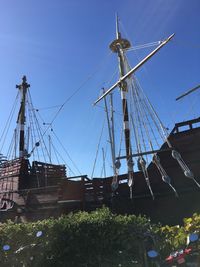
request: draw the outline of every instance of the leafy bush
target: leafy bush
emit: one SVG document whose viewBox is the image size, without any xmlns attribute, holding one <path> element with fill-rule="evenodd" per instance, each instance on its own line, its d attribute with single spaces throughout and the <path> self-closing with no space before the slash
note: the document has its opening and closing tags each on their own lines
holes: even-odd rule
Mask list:
<svg viewBox="0 0 200 267">
<path fill-rule="evenodd" d="M 137 217 L 133 215 L 125 216 L 112 214 L 107 208 L 104 208 L 90 213 L 82 212 L 63 216 L 57 219 L 50 219 L 32 223 L 20 224 L 16 224 L 10 221 L 5 224 L 0 224 L 0 256 L 1 266 L 17 267 L 20 266 L 34 266 L 41 267 L 50 266 L 89 267 L 136 266 L 140 267 L 144 266 L 145 256 L 146 255 L 144 247 L 145 241 L 147 234 L 153 237 L 158 250 L 159 249 L 163 258 L 166 255 L 173 249 L 180 247 L 180 245 L 185 244 L 187 234 L 194 231 L 199 230 L 200 222 L 200 215 L 194 214 L 193 218 L 185 219 L 183 227 L 154 225 L 146 218 L 141 216 Z M 10 249 L 6 251 L 2 249 L 4 245 L 9 245 Z M 40 231 L 38 236 L 35 235 Z"/>
</svg>

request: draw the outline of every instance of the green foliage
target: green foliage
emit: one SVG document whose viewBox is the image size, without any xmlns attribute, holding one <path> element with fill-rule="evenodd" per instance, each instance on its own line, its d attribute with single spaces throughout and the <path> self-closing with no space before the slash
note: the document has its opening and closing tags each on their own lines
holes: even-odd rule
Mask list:
<svg viewBox="0 0 200 267">
<path fill-rule="evenodd" d="M 184 218 L 183 221 L 183 226 L 180 227 L 179 225 L 175 226 L 163 226 L 157 229 L 157 233 L 160 237 L 160 252 L 162 256 L 163 257 L 167 256 L 172 251 L 174 251 L 178 249 L 183 248 L 186 246 L 188 236 L 192 233 L 196 233 L 200 234 L 200 214 L 195 213 L 191 218 Z"/>
<path fill-rule="evenodd" d="M 155 241 L 156 249 L 160 251 L 162 257 L 168 254 L 170 250 L 178 248 L 186 242 L 187 234 L 198 230 L 200 225 L 200 215 L 194 214 L 192 218 L 184 219 L 184 227 L 175 226 L 171 227 L 151 224 L 147 218 L 139 216 L 137 217 L 133 215 L 125 216 L 112 214 L 107 207 L 90 213 L 82 212 L 66 215 L 56 219 L 50 219 L 32 223 L 20 224 L 16 224 L 10 221 L 4 224 L 0 224 L 0 266 L 18 267 L 19 266 L 33 266 L 41 267 L 50 266 L 89 267 L 136 266 L 140 267 L 144 265 L 145 252 L 144 248 L 145 232 L 151 234 Z M 2 248 L 6 243 L 12 248 L 6 252 Z M 42 231 L 43 235 L 40 237 L 36 237 L 37 231 Z"/>
</svg>

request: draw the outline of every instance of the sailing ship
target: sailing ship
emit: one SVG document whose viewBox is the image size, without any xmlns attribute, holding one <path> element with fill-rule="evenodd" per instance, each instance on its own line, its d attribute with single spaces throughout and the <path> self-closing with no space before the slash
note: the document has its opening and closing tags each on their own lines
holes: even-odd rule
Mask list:
<svg viewBox="0 0 200 267">
<path fill-rule="evenodd" d="M 13 143 L 13 149 L 10 149 L 10 157 L 6 157 L 1 153 L 0 158 L 0 220 L 3 221 L 9 218 L 18 221 L 38 220 L 52 216 L 56 217 L 71 211 L 84 210 L 89 211 L 105 205 L 109 207 L 115 212 L 147 215 L 154 221 L 160 221 L 166 223 L 176 223 L 181 221 L 183 217 L 189 216 L 193 213 L 200 211 L 198 203 L 200 199 L 199 185 L 200 181 L 200 129 L 198 125 L 200 118 L 177 123 L 169 135 L 167 131 L 151 103 L 138 83 L 135 73 L 142 66 L 174 37 L 174 34 L 159 43 L 156 48 L 132 69 L 125 54 L 131 47 L 131 43 L 126 39 L 122 37 L 119 28 L 119 22 L 117 17 L 116 24 L 116 39 L 111 43 L 110 48 L 118 57 L 120 74 L 119 80 L 105 92 L 95 103 L 104 100 L 107 119 L 112 162 L 113 175 L 109 177 L 91 179 L 84 175 L 68 177 L 66 173 L 66 167 L 62 164 L 52 164 L 51 154 L 44 142 L 45 129 L 44 133 L 39 126 L 36 114 L 32 103 L 26 76 L 23 77 L 22 82 L 17 88 L 21 97 L 17 121 L 17 127 L 14 132 Z M 121 147 L 117 156 L 112 103 L 112 92 L 117 86 L 120 90 L 122 106 L 123 128 L 125 155 L 121 155 Z M 40 156 L 37 150 L 43 148 L 46 161 L 36 160 L 36 156 Z M 125 158 L 127 169 L 126 174 L 120 174 L 121 163 Z M 111 114 L 108 114 L 107 96 L 111 96 Z M 27 103 L 31 112 L 29 126 L 27 120 Z M 32 125 L 38 134 L 30 133 Z M 161 146 L 157 141 L 161 140 Z M 36 124 L 32 123 L 35 119 Z"/>
<path fill-rule="evenodd" d="M 156 221 L 161 221 L 167 223 L 174 223 L 181 222 L 182 218 L 193 215 L 192 213 L 200 211 L 198 204 L 200 197 L 200 172 L 199 167 L 200 145 L 199 138 L 200 130 L 199 126 L 200 118 L 182 122 L 176 123 L 170 134 L 159 117 L 149 99 L 145 94 L 138 81 L 135 73 L 154 55 L 174 37 L 174 34 L 159 43 L 158 47 L 137 64 L 134 68 L 130 67 L 126 54 L 131 48 L 131 43 L 126 39 L 122 37 L 119 28 L 119 20 L 117 16 L 116 23 L 116 38 L 110 45 L 110 49 L 118 56 L 120 77 L 119 80 L 115 83 L 95 101 L 95 105 L 104 99 L 105 109 L 106 113 L 108 113 L 106 98 L 110 94 L 111 111 L 107 118 L 109 133 L 109 140 L 111 148 L 113 176 L 110 180 L 112 191 L 114 211 L 125 213 L 144 214 Z M 115 134 L 113 120 L 113 107 L 112 93 L 117 86 L 120 89 L 122 109 L 125 155 L 121 156 L 121 147 L 119 150 L 118 156 L 116 156 L 115 139 Z M 119 175 L 119 171 L 121 164 L 120 160 L 126 160 L 127 172 L 123 175 Z M 197 85 L 191 92 L 199 88 Z M 161 144 L 157 143 L 159 139 L 163 142 Z M 128 196 L 129 192 L 130 190 L 130 199 Z"/>
<path fill-rule="evenodd" d="M 17 126 L 14 131 L 13 142 L 11 142 L 7 156 L 4 156 L 1 152 L 0 161 L 0 217 L 1 221 L 9 218 L 17 220 L 25 219 L 26 220 L 38 219 L 45 216 L 44 213 L 48 211 L 52 212 L 53 214 L 57 212 L 57 204 L 56 206 L 58 186 L 61 179 L 66 177 L 66 168 L 64 165 L 52 164 L 49 152 L 43 141 L 44 134 L 41 131 L 36 115 L 36 111 L 33 106 L 29 89 L 30 86 L 27 82 L 26 76 L 23 76 L 21 84 L 16 86 L 18 90 L 18 94 L 16 99 L 20 97 L 20 106 L 17 118 Z M 36 160 L 36 155 L 40 158 L 38 150 L 40 148 L 43 152 L 43 156 L 48 158 L 45 162 Z"/>
</svg>

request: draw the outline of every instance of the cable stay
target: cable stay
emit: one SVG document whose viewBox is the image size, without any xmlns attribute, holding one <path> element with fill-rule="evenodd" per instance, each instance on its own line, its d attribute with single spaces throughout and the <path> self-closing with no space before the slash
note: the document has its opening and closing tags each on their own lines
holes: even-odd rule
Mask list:
<svg viewBox="0 0 200 267">
<path fill-rule="evenodd" d="M 147 48 L 159 45 L 163 42 L 161 41 L 157 41 L 155 42 L 148 43 L 140 45 L 139 45 L 132 47 L 131 47 L 127 49 L 126 48 L 126 52 L 133 51 L 140 49 Z"/>
</svg>

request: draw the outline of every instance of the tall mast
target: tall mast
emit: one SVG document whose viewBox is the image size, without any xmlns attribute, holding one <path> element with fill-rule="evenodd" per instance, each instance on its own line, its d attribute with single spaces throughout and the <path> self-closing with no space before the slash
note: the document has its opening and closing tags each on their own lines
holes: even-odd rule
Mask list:
<svg viewBox="0 0 200 267">
<path fill-rule="evenodd" d="M 126 50 L 131 46 L 130 42 L 126 39 L 122 38 L 119 29 L 119 21 L 117 16 L 116 19 L 116 39 L 110 45 L 110 49 L 115 53 L 117 53 L 119 62 L 120 77 L 118 81 L 116 82 L 94 102 L 94 106 L 113 91 L 116 87 L 120 87 L 122 104 L 123 112 L 123 127 L 125 138 L 126 158 L 128 170 L 128 184 L 130 188 L 130 192 L 132 197 L 133 174 L 133 162 L 132 157 L 135 155 L 132 155 L 131 140 L 130 136 L 129 117 L 127 99 L 127 95 L 128 89 L 126 79 L 130 77 L 133 74 L 154 55 L 174 37 L 174 34 L 171 35 L 166 39 L 160 42 L 159 46 L 152 51 L 133 68 L 126 73 L 126 67 L 125 63 L 126 63 L 124 52 Z M 118 162 L 116 162 L 116 168 L 120 167 L 119 166 Z"/>
<path fill-rule="evenodd" d="M 19 156 L 20 158 L 25 157 L 27 153 L 25 147 L 25 136 L 24 132 L 26 117 L 25 118 L 26 111 L 25 113 L 26 103 L 26 98 L 27 90 L 30 86 L 27 82 L 26 76 L 23 76 L 22 81 L 23 82 L 19 85 L 16 85 L 16 88 L 18 88 L 20 92 L 21 96 L 21 102 L 20 109 L 18 115 L 17 123 L 19 124 L 20 133 L 19 146 Z"/>
<path fill-rule="evenodd" d="M 125 140 L 126 158 L 128 170 L 128 183 L 130 187 L 133 185 L 133 167 L 132 152 L 131 145 L 129 116 L 127 100 L 127 95 L 128 89 L 126 81 L 124 81 L 120 83 L 121 96 L 123 113 L 123 125 Z M 124 49 L 128 49 L 131 45 L 129 41 L 121 37 L 121 34 L 119 30 L 119 20 L 117 15 L 116 17 L 116 40 L 115 40 L 110 44 L 110 48 L 113 52 L 117 53 L 119 62 L 120 78 L 124 76 L 126 74 L 125 69 L 125 62 Z"/>
</svg>

